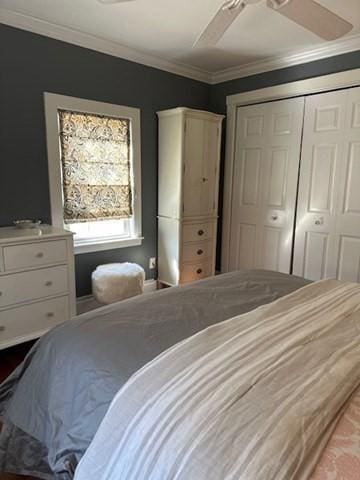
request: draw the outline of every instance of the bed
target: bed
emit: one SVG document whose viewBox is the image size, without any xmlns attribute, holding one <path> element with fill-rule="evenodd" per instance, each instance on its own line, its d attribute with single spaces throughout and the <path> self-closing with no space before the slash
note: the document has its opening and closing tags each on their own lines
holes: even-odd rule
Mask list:
<svg viewBox="0 0 360 480">
<path fill-rule="evenodd" d="M 272 304 L 278 299 L 291 297 L 292 292 L 302 291 L 310 282 L 297 277 L 266 271 L 243 271 L 224 275 L 192 284 L 149 294 L 82 315 L 58 327 L 40 339 L 30 352 L 24 362 L 0 387 L 0 411 L 4 418 L 4 427 L 0 439 L 0 470 L 31 475 L 44 479 L 72 479 L 80 459 L 89 457 L 84 452 L 90 452 L 103 426 L 110 405 L 126 387 L 138 374 L 133 375 L 170 351 L 185 342 L 240 315 L 258 311 L 260 306 Z M 357 424 L 353 420 L 359 400 L 352 384 L 352 393 L 348 408 L 337 426 L 347 430 L 350 418 L 352 427 Z M 335 441 L 337 457 L 339 452 L 336 429 L 328 445 Z M 315 480 L 328 478 L 320 472 Z M 81 468 L 75 474 L 82 475 Z M 157 476 L 153 478 L 174 478 Z M 322 468 L 320 461 L 317 471 Z"/>
<path fill-rule="evenodd" d="M 360 384 L 360 284 L 326 280 L 311 284 L 269 304 L 209 327 L 173 346 L 134 374 L 116 395 L 88 450 L 78 465 L 74 480 L 171 480 L 311 480 L 315 478 L 345 480 L 360 478 L 358 442 L 360 427 L 358 415 L 345 414 L 351 404 L 355 411 L 359 405 L 358 391 Z M 343 418 L 342 431 L 335 429 Z M 346 455 L 338 455 L 343 447 Z M 317 466 L 321 469 L 312 476 Z"/>
<path fill-rule="evenodd" d="M 251 310 L 263 304 L 271 302 L 307 284 L 304 279 L 268 271 L 243 271 L 223 275 L 184 286 L 171 288 L 148 294 L 84 314 L 54 329 L 37 342 L 25 360 L 0 388 L 0 412 L 4 417 L 4 427 L 0 439 L 0 469 L 16 473 L 32 475 L 42 479 L 71 479 L 78 462 L 88 447 L 115 394 L 134 372 L 168 348 L 180 341 L 213 324 Z"/>
</svg>

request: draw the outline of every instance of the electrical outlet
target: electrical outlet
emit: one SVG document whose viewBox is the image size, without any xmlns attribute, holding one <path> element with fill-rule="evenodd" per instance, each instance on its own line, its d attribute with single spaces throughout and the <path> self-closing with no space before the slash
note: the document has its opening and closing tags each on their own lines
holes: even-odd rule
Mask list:
<svg viewBox="0 0 360 480">
<path fill-rule="evenodd" d="M 155 257 L 151 257 L 149 260 L 149 269 L 155 269 L 156 267 L 156 259 Z"/>
</svg>

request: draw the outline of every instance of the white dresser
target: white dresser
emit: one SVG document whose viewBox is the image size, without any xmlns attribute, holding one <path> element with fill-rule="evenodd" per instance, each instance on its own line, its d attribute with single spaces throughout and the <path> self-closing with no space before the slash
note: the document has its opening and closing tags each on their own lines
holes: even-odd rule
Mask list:
<svg viewBox="0 0 360 480">
<path fill-rule="evenodd" d="M 76 315 L 73 239 L 72 233 L 61 229 L 45 225 L 38 229 L 30 229 L 22 230 L 11 227 L 0 228 L 0 349 L 4 348 L 39 337 L 52 327 Z"/>
<path fill-rule="evenodd" d="M 214 275 L 215 271 L 216 238 L 217 226 L 220 149 L 222 116 L 207 112 L 185 108 L 177 108 L 159 112 L 159 211 L 158 222 L 158 279 L 162 284 L 173 285 L 189 282 Z"/>
</svg>

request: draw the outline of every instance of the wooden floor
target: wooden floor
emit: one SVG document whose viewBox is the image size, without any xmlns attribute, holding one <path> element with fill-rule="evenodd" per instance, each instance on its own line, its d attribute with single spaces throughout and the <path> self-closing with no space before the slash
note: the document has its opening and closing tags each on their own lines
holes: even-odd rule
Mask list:
<svg viewBox="0 0 360 480">
<path fill-rule="evenodd" d="M 4 350 L 0 350 L 0 383 L 21 363 L 26 354 L 32 346 L 32 342 Z M 15 475 L 3 474 L 0 473 L 0 480 L 36 480 L 31 477 L 19 476 Z"/>
</svg>

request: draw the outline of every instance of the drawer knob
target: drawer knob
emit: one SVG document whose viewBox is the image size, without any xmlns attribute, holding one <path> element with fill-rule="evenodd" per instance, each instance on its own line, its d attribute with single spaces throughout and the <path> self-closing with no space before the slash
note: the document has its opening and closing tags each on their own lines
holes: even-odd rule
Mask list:
<svg viewBox="0 0 360 480">
<path fill-rule="evenodd" d="M 46 315 L 46 317 L 51 318 L 55 316 L 54 312 L 47 312 Z"/>
<path fill-rule="evenodd" d="M 43 258 L 44 257 L 44 253 L 42 252 L 38 252 L 36 255 L 37 258 Z"/>
<path fill-rule="evenodd" d="M 49 280 L 45 282 L 45 286 L 52 286 L 53 284 L 54 283 L 50 280 Z"/>
<path fill-rule="evenodd" d="M 200 250 L 197 250 L 197 255 L 202 255 L 203 254 L 203 250 L 202 249 L 198 249 Z"/>
<path fill-rule="evenodd" d="M 197 274 L 201 274 L 202 273 L 202 269 L 200 268 L 198 269 L 197 270 Z"/>
<path fill-rule="evenodd" d="M 200 229 L 198 232 L 198 235 L 201 236 L 204 234 L 204 231 Z"/>
<path fill-rule="evenodd" d="M 0 332 L 1 332 L 5 331 L 5 326 L 0 325 Z"/>
</svg>

